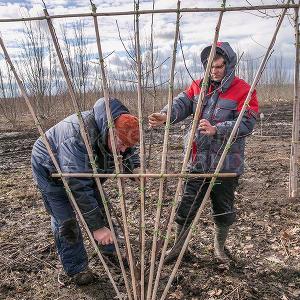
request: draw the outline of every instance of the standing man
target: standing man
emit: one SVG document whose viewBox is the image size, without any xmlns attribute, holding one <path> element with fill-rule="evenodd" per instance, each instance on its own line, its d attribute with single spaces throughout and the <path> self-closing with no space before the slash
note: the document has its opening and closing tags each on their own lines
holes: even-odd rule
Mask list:
<svg viewBox="0 0 300 300">
<path fill-rule="evenodd" d="M 218 42 L 210 73 L 208 91 L 203 101 L 202 110 L 197 131 L 194 138 L 189 166 L 189 172 L 202 173 L 213 173 L 216 168 L 229 136 L 234 126 L 249 91 L 251 87 L 246 82 L 235 76 L 235 68 L 237 61 L 237 56 L 228 42 Z M 251 133 L 254 127 L 258 110 L 258 103 L 255 90 L 251 96 L 249 105 L 243 117 L 234 141 L 229 150 L 223 165 L 221 172 L 228 173 L 237 173 L 237 177 L 231 178 L 218 178 L 211 192 L 212 209 L 213 219 L 215 224 L 214 253 L 217 260 L 222 263 L 228 262 L 229 259 L 224 250 L 224 246 L 230 227 L 234 222 L 236 218 L 234 206 L 234 193 L 238 185 L 238 179 L 244 169 L 244 159 L 245 137 Z M 177 225 L 177 240 L 192 222 L 202 201 L 210 182 L 210 178 L 202 179 L 191 178 L 185 181 L 183 197 L 178 207 L 175 221 Z M 171 114 L 171 123 L 177 123 L 192 115 L 195 111 L 201 89 L 202 80 L 197 80 L 186 90 L 178 95 L 173 102 Z M 149 116 L 149 124 L 152 128 L 166 123 L 167 106 L 159 113 L 154 113 Z M 171 260 L 178 255 L 185 239 L 180 238 L 176 246 L 177 251 L 171 251 L 167 259 Z M 201 53 L 202 65 L 206 68 L 211 46 L 207 46 Z"/>
<path fill-rule="evenodd" d="M 76 217 L 60 178 L 52 178 L 51 174 L 57 172 L 41 138 L 34 143 L 31 157 L 33 176 L 42 195 L 46 210 L 51 216 L 51 225 L 54 236 L 59 257 L 66 274 L 77 284 L 81 285 L 90 283 L 93 279 L 93 274 L 88 267 L 88 260 L 81 233 Z M 73 114 L 49 129 L 46 134 L 48 140 L 62 171 L 66 173 L 93 173 L 89 160 L 86 148 L 81 135 L 77 115 Z M 112 236 L 103 209 L 102 201 L 93 178 L 66 178 L 84 218 L 96 241 L 110 249 L 114 248 Z M 114 168 L 111 143 L 104 99 L 102 98 L 96 102 L 92 110 L 83 112 L 82 114 L 85 126 L 88 133 L 99 173 L 112 173 Z M 118 99 L 110 99 L 110 106 L 115 127 L 117 152 L 123 156 L 124 172 L 131 172 L 135 167 L 139 167 L 138 155 L 134 153 L 133 146 L 139 142 L 139 126 L 138 119 L 130 114 L 127 108 Z"/>
</svg>

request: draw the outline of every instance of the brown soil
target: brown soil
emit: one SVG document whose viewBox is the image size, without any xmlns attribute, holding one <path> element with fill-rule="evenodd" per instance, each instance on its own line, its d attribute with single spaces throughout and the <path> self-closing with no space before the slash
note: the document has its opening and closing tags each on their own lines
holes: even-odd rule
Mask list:
<svg viewBox="0 0 300 300">
<path fill-rule="evenodd" d="M 255 134 L 248 138 L 247 151 L 246 171 L 240 182 L 237 194 L 236 206 L 238 210 L 238 219 L 231 231 L 228 246 L 237 261 L 228 269 L 222 269 L 215 262 L 212 255 L 213 224 L 207 207 L 204 212 L 196 233 L 191 240 L 190 247 L 194 255 L 183 261 L 169 293 L 169 299 L 292 299 L 300 299 L 300 199 L 288 199 L 288 182 L 291 124 L 291 105 L 278 106 L 275 110 L 268 108 L 263 109 L 265 116 L 262 129 L 263 137 L 260 136 L 260 125 L 258 121 Z M 0 299 L 113 299 L 115 295 L 112 286 L 101 265 L 87 242 L 91 268 L 98 274 L 98 280 L 92 285 L 80 288 L 71 283 L 63 287 L 58 283 L 57 278 L 60 268 L 50 228 L 49 217 L 44 210 L 40 196 L 32 181 L 30 169 L 30 154 L 32 145 L 37 136 L 35 132 L 15 132 L 2 129 L 0 133 L 0 183 L 0 266 L 1 270 L 0 287 Z M 126 180 L 126 194 L 132 238 L 136 239 L 139 204 L 138 186 Z M 173 171 L 179 169 L 178 161 L 182 152 L 181 135 L 186 129 L 177 126 L 172 131 L 169 168 Z M 158 187 L 157 181 L 148 180 L 146 224 L 153 224 Z M 155 131 L 152 142 L 151 170 L 155 172 L 160 164 L 162 135 Z M 167 199 L 164 206 L 164 217 L 168 212 L 176 183 L 172 180 L 168 185 Z M 106 191 L 111 198 L 116 197 L 117 193 L 110 183 L 105 183 Z M 166 283 L 173 266 L 164 268 L 161 287 Z M 124 289 L 120 274 L 112 270 L 122 291 Z M 147 226 L 147 240 L 151 237 L 151 227 Z"/>
</svg>

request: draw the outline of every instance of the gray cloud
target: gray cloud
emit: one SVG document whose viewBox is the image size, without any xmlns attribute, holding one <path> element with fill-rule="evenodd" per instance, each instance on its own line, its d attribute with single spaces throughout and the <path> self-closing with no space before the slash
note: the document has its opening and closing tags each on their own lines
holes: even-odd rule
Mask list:
<svg viewBox="0 0 300 300">
<path fill-rule="evenodd" d="M 233 47 L 250 54 L 254 57 L 259 57 L 264 53 L 274 31 L 277 19 L 260 18 L 249 13 L 233 12 L 224 14 L 224 18 L 220 32 L 220 40 L 229 41 Z M 211 43 L 219 13 L 184 13 L 181 19 L 181 33 L 187 64 L 193 66 L 194 56 L 200 53 L 204 46 Z M 133 16 L 124 16 L 99 18 L 103 52 L 108 53 L 115 50 L 117 54 L 108 59 L 112 66 L 124 65 L 127 56 L 119 39 L 115 23 L 116 18 L 118 20 L 123 38 L 127 46 L 131 41 L 127 38 L 132 34 Z M 170 56 L 172 52 L 176 14 L 154 14 L 155 47 L 159 52 L 162 59 Z M 42 15 L 41 0 L 1 2 L 0 17 L 9 17 L 24 16 L 25 5 L 28 9 L 27 13 Z M 282 55 L 286 61 L 293 61 L 294 54 L 293 37 L 293 29 L 287 19 L 280 30 L 275 47 L 275 54 Z M 51 14 L 65 14 L 77 12 L 90 12 L 89 2 L 64 0 L 54 0 L 48 3 Z M 0 23 L 0 28 L 4 38 L 14 54 L 18 52 L 18 44 L 21 39 L 20 27 L 25 26 L 21 23 L 12 23 L 8 24 Z M 94 0 L 100 11 L 112 11 L 133 10 L 132 0 L 113 1 L 109 0 Z M 141 41 L 149 41 L 151 20 L 151 15 L 141 15 Z M 198 6 L 207 7 L 219 7 L 221 1 L 207 1 L 186 0 L 182 2 L 182 7 L 194 7 Z M 86 19 L 86 33 L 91 42 L 91 50 L 97 55 L 95 36 L 92 19 Z M 156 8 L 175 8 L 177 0 L 156 0 Z M 65 26 L 76 19 L 54 20 L 57 30 L 61 24 Z M 153 1 L 141 1 L 141 9 L 150 9 Z M 230 0 L 227 5 L 247 5 L 245 1 L 239 0 Z M 266 0 L 264 4 L 277 4 L 276 0 Z M 178 64 L 182 63 L 181 55 L 178 51 Z M 252 5 L 261 4 L 260 0 L 252 1 Z"/>
</svg>

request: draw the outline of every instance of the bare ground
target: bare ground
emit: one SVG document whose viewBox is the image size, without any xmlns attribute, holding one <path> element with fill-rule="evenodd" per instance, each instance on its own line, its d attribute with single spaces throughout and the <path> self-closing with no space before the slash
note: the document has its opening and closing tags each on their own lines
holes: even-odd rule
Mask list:
<svg viewBox="0 0 300 300">
<path fill-rule="evenodd" d="M 260 123 L 256 128 L 255 134 L 248 138 L 247 151 L 246 171 L 240 182 L 236 203 L 238 211 L 238 220 L 231 230 L 228 246 L 237 261 L 228 269 L 220 269 L 214 261 L 212 254 L 213 224 L 207 208 L 202 217 L 197 230 L 192 239 L 190 246 L 195 255 L 183 261 L 170 291 L 169 299 L 283 299 L 300 299 L 300 199 L 288 199 L 288 181 L 291 123 L 292 114 L 290 105 L 282 105 L 275 110 L 268 108 L 263 109 L 265 116 L 262 129 L 263 136 L 260 136 Z M 60 267 L 51 233 L 49 218 L 43 208 L 41 198 L 32 181 L 30 169 L 30 154 L 32 145 L 37 136 L 34 129 L 30 132 L 18 132 L 8 131 L 3 121 L 0 125 L 0 242 L 0 299 L 113 299 L 115 295 L 111 284 L 88 242 L 87 247 L 89 253 L 91 268 L 100 276 L 95 283 L 82 289 L 72 284 L 62 287 L 57 280 Z M 129 221 L 133 240 L 138 230 L 137 225 L 139 201 L 138 187 L 126 180 L 126 197 L 130 213 Z M 173 136 L 170 148 L 170 170 L 178 170 L 179 166 L 175 164 L 182 151 L 180 136 L 185 129 L 177 127 L 172 131 Z M 148 182 L 147 197 L 147 224 L 153 224 L 158 183 L 153 180 Z M 155 172 L 159 166 L 162 138 L 157 131 L 152 139 L 153 149 L 151 168 Z M 167 197 L 163 215 L 167 215 L 176 183 L 172 180 L 168 185 Z M 164 269 L 161 284 L 163 288 L 173 266 L 169 266 Z M 117 192 L 107 182 L 106 187 L 109 196 L 116 196 Z M 122 291 L 123 287 L 120 274 L 112 270 Z M 147 240 L 151 238 L 151 227 L 147 225 Z"/>
</svg>

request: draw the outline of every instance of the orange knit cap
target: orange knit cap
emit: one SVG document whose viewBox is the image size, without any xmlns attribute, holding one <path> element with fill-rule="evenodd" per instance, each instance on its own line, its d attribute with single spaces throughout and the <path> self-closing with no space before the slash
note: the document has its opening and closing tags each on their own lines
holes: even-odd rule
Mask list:
<svg viewBox="0 0 300 300">
<path fill-rule="evenodd" d="M 121 114 L 115 121 L 115 125 L 116 133 L 119 138 L 126 146 L 131 147 L 138 143 L 139 141 L 139 123 L 138 118 L 132 115 L 128 114 Z"/>
</svg>

